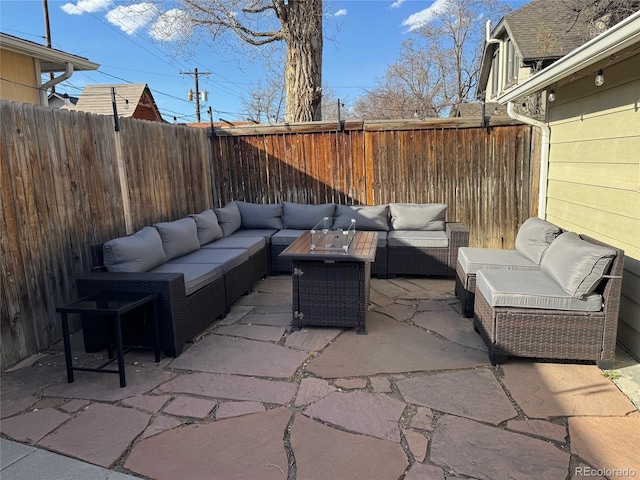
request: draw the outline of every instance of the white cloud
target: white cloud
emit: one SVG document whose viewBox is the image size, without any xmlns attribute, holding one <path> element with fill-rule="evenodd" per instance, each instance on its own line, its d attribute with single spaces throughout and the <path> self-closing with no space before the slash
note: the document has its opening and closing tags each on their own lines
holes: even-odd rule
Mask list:
<svg viewBox="0 0 640 480">
<path fill-rule="evenodd" d="M 347 11 L 346 9 L 341 9 L 337 11 L 334 14 L 335 17 L 344 16 L 346 16 L 348 12 Z"/>
<path fill-rule="evenodd" d="M 149 29 L 150 36 L 157 40 L 166 41 L 172 41 L 189 35 L 190 29 L 190 24 L 184 11 L 177 9 L 171 9 L 158 17 Z"/>
<path fill-rule="evenodd" d="M 78 0 L 76 4 L 70 2 L 65 4 L 60 7 L 65 13 L 72 15 L 81 15 L 85 13 L 91 13 L 97 11 L 104 10 L 112 5 L 112 0 Z"/>
<path fill-rule="evenodd" d="M 406 1 L 404 0 L 397 0 L 392 3 L 391 8 L 398 8 Z"/>
<path fill-rule="evenodd" d="M 107 13 L 106 18 L 109 23 L 117 26 L 127 34 L 133 34 L 151 22 L 160 15 L 159 11 L 152 3 L 141 3 L 128 6 L 119 6 Z"/>
<path fill-rule="evenodd" d="M 435 0 L 433 4 L 428 8 L 413 14 L 402 22 L 402 26 L 407 26 L 409 31 L 415 30 L 427 24 L 436 17 L 436 16 L 444 11 L 448 5 L 450 0 Z"/>
</svg>

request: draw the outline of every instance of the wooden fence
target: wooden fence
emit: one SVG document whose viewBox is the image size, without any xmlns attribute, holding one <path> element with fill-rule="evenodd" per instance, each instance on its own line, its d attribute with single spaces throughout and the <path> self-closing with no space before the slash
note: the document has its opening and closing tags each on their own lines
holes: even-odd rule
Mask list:
<svg viewBox="0 0 640 480">
<path fill-rule="evenodd" d="M 60 322 L 54 308 L 75 296 L 74 277 L 89 270 L 88 246 L 158 222 L 172 220 L 235 200 L 272 203 L 282 201 L 375 204 L 391 202 L 441 202 L 449 204 L 448 219 L 465 222 L 472 229 L 471 245 L 512 248 L 517 226 L 536 212 L 537 198 L 536 148 L 538 143 L 530 127 L 507 120 L 493 120 L 484 128 L 477 120 L 448 119 L 425 122 L 348 122 L 343 125 L 320 123 L 263 127 L 228 127 L 214 131 L 121 118 L 121 132 L 114 132 L 112 118 L 0 101 L 0 370 L 12 366 L 28 356 L 44 350 L 61 338 Z"/>
</svg>

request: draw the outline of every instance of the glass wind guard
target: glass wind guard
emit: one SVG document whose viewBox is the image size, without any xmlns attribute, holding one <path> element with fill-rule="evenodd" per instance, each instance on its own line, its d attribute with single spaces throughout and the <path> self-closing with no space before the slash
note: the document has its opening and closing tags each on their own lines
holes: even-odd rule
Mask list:
<svg viewBox="0 0 640 480">
<path fill-rule="evenodd" d="M 347 252 L 356 232 L 355 228 L 356 220 L 352 218 L 348 228 L 333 228 L 334 220 L 332 217 L 325 217 L 311 230 L 312 238 L 310 247 L 312 251 Z"/>
</svg>

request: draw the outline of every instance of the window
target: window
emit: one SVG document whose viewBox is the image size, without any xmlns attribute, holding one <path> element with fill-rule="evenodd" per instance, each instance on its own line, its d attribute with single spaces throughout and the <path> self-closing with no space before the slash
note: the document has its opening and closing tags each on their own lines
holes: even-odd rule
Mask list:
<svg viewBox="0 0 640 480">
<path fill-rule="evenodd" d="M 506 54 L 506 82 L 508 83 L 516 81 L 518 76 L 519 60 L 515 47 L 510 39 L 505 40 Z"/>
<path fill-rule="evenodd" d="M 499 68 L 498 55 L 499 51 L 496 51 L 493 56 L 491 66 L 491 97 L 495 97 L 498 95 L 500 86 L 499 85 L 499 81 L 500 75 Z"/>
</svg>

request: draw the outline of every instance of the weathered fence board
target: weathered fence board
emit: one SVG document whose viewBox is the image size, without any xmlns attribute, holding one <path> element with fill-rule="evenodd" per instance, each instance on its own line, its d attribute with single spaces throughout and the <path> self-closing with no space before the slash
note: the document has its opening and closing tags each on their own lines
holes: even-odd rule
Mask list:
<svg viewBox="0 0 640 480">
<path fill-rule="evenodd" d="M 442 119 L 426 122 L 407 121 L 383 122 L 346 121 L 341 128 L 335 123 L 220 128 L 213 133 L 201 129 L 121 118 L 121 131 L 115 133 L 111 117 L 51 109 L 0 101 L 0 259 L 1 369 L 47 348 L 62 337 L 55 307 L 75 296 L 74 276 L 89 270 L 89 245 L 127 234 L 126 217 L 131 219 L 133 231 L 160 221 L 169 221 L 235 200 L 269 203 L 286 201 L 318 203 L 377 204 L 392 202 L 448 203 L 448 220 L 465 222 L 471 229 L 471 246 L 512 248 L 518 224 L 536 212 L 539 165 L 534 160 L 539 154 L 539 140 L 530 127 L 507 120 L 492 119 L 484 128 L 477 119 Z M 130 208 L 126 213 L 116 159 L 123 158 Z"/>
</svg>

